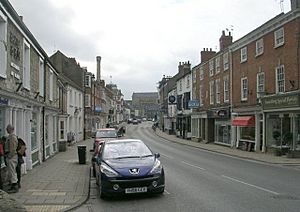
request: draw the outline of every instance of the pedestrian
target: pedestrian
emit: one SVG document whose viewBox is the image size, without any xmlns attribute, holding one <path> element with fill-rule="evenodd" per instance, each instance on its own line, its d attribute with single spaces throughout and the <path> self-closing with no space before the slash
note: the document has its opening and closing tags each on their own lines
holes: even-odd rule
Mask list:
<svg viewBox="0 0 300 212">
<path fill-rule="evenodd" d="M 19 190 L 17 182 L 18 182 L 17 174 L 16 169 L 18 161 L 17 149 L 18 141 L 17 137 L 14 133 L 14 127 L 10 124 L 8 124 L 6 128 L 8 135 L 7 140 L 9 148 L 9 150 L 7 154 L 8 175 L 10 180 L 11 186 L 8 190 L 7 192 L 10 193 L 15 193 Z"/>
<path fill-rule="evenodd" d="M 18 161 L 16 169 L 17 176 L 18 182 L 17 181 L 18 187 L 19 188 L 21 188 L 21 167 L 24 162 L 23 156 L 24 158 L 26 155 L 26 144 L 23 139 L 19 138 L 18 137 L 17 153 L 18 157 Z"/>
</svg>

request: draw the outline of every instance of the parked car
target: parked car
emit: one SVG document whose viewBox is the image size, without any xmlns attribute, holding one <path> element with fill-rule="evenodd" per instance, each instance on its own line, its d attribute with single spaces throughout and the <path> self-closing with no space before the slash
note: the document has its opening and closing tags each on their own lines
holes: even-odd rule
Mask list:
<svg viewBox="0 0 300 212">
<path fill-rule="evenodd" d="M 137 119 L 133 119 L 132 123 L 133 125 L 137 125 L 139 123 Z"/>
<path fill-rule="evenodd" d="M 159 158 L 160 157 L 159 153 L 154 154 L 142 140 L 134 139 L 123 139 L 121 140 L 112 140 L 102 143 L 98 155 L 94 158 L 96 174 L 96 184 L 98 185 L 101 198 L 108 196 L 119 195 L 124 195 L 142 193 L 155 193 L 160 194 L 164 192 L 165 184 L 165 179 L 164 170 Z"/>
<path fill-rule="evenodd" d="M 114 128 L 100 128 L 102 129 L 98 129 L 96 132 L 94 140 L 93 149 L 94 153 L 92 158 L 95 157 L 98 154 L 99 148 L 100 145 L 108 140 L 114 140 L 119 137 L 118 136 L 117 130 Z M 94 178 L 95 176 L 95 164 L 92 159 L 93 174 Z"/>
</svg>

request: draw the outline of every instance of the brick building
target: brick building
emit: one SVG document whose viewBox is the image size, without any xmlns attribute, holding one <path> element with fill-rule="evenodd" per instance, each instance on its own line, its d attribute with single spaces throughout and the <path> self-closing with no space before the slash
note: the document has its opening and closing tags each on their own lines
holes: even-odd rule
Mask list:
<svg viewBox="0 0 300 212">
<path fill-rule="evenodd" d="M 291 0 L 292 10 L 285 14 L 280 14 L 233 43 L 230 49 L 232 53 L 232 110 L 234 117 L 232 123 L 233 124 L 232 133 L 233 142 L 239 147 L 249 150 L 264 151 L 277 147 L 293 149 L 300 148 L 300 131 L 299 77 L 299 63 L 300 7 L 300 1 Z"/>
</svg>

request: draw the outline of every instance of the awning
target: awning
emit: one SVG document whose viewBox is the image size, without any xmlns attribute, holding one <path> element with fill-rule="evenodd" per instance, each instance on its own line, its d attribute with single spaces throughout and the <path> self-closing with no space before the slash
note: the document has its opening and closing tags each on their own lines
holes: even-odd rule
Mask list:
<svg viewBox="0 0 300 212">
<path fill-rule="evenodd" d="M 242 126 L 251 127 L 255 126 L 255 117 L 253 116 L 243 116 L 239 117 L 235 117 L 232 121 L 232 125 L 235 126 Z"/>
</svg>

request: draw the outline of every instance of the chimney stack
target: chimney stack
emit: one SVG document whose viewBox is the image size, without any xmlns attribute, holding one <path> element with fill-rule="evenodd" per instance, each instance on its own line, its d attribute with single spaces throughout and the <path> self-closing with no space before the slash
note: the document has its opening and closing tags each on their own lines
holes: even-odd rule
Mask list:
<svg viewBox="0 0 300 212">
<path fill-rule="evenodd" d="M 101 56 L 97 56 L 96 58 L 97 62 L 97 81 L 100 81 L 101 79 Z"/>
<path fill-rule="evenodd" d="M 221 51 L 233 43 L 232 42 L 233 39 L 230 32 L 229 33 L 228 37 L 227 35 L 226 37 L 225 32 L 223 29 L 222 34 L 222 35 L 219 40 L 220 47 L 220 51 Z"/>
<path fill-rule="evenodd" d="M 200 52 L 200 57 L 201 63 L 205 62 L 211 59 L 211 58 L 215 56 L 216 52 L 211 50 L 213 49 L 212 48 L 208 49 L 210 48 L 204 48 L 203 51 Z"/>
</svg>

